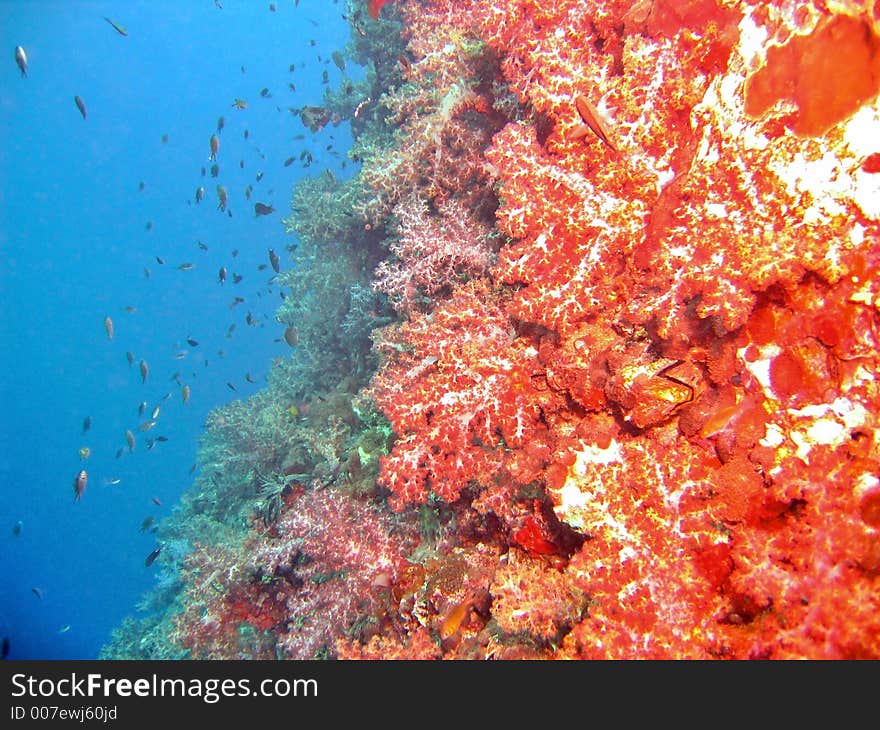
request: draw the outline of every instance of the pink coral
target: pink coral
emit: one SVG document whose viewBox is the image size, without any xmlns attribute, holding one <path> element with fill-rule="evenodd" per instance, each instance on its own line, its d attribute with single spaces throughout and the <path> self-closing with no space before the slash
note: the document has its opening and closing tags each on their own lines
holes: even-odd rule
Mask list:
<svg viewBox="0 0 880 730">
<path fill-rule="evenodd" d="M 401 312 L 408 313 L 429 307 L 441 295 L 450 293 L 455 285 L 470 278 L 485 274 L 491 261 L 490 228 L 475 221 L 465 208 L 454 199 L 438 202 L 438 216 L 431 216 L 425 201 L 413 196 L 396 205 L 393 212 L 399 222 L 398 238 L 391 243 L 390 250 L 396 260 L 381 262 L 375 273 L 373 288 L 389 295 L 395 308 Z"/>
<path fill-rule="evenodd" d="M 337 640 L 354 634 L 364 639 L 396 620 L 385 588 L 406 565 L 404 555 L 416 545 L 413 531 L 403 526 L 394 527 L 395 519 L 389 511 L 331 489 L 320 489 L 291 495 L 277 523 L 267 532 L 252 533 L 238 549 L 200 547 L 188 560 L 186 610 L 175 619 L 179 641 L 192 651 L 194 658 L 239 658 L 246 650 L 251 657 L 304 659 L 335 655 Z M 247 646 L 242 647 L 243 626 L 257 630 Z"/>
</svg>

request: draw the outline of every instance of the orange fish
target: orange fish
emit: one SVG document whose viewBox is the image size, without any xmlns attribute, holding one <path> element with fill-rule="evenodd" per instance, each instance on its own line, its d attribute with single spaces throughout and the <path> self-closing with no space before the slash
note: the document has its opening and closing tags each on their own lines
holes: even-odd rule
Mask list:
<svg viewBox="0 0 880 730">
<path fill-rule="evenodd" d="M 222 211 L 226 211 L 228 196 L 227 192 L 224 186 L 218 184 L 217 188 L 218 202 L 218 210 Z"/>
<path fill-rule="evenodd" d="M 465 621 L 469 614 L 473 604 L 473 597 L 468 599 L 454 606 L 449 612 L 442 622 L 439 632 L 440 639 L 444 641 L 456 635 Z"/>
<path fill-rule="evenodd" d="M 214 161 L 217 159 L 217 155 L 219 151 L 219 138 L 217 134 L 212 134 L 210 138 L 210 152 L 209 161 Z"/>
<path fill-rule="evenodd" d="M 594 106 L 589 102 L 585 96 L 581 95 L 574 99 L 575 106 L 583 122 L 587 127 L 591 131 L 606 145 L 614 152 L 618 151 L 616 146 L 612 143 L 602 122 L 600 115 Z M 582 127 L 577 127 L 569 136 L 570 139 L 579 139 L 585 136 L 587 130 Z"/>
</svg>

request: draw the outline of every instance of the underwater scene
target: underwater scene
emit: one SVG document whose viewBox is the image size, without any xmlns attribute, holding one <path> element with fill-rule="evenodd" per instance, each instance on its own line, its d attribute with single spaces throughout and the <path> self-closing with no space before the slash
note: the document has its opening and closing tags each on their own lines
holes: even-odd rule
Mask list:
<svg viewBox="0 0 880 730">
<path fill-rule="evenodd" d="M 0 97 L 0 221 L 3 426 L 0 625 L 4 659 L 540 659 L 879 659 L 880 641 L 880 3 L 875 0 L 557 0 L 218 0 L 138 2 L 1 0 L 0 25 L 9 50 Z"/>
</svg>

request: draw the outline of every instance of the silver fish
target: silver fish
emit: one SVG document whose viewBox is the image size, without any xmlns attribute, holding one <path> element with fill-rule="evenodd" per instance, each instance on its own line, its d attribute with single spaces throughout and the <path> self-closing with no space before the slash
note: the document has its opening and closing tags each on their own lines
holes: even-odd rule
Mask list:
<svg viewBox="0 0 880 730">
<path fill-rule="evenodd" d="M 15 51 L 15 59 L 16 63 L 20 69 L 23 77 L 27 77 L 27 54 L 22 46 L 16 46 Z"/>
</svg>

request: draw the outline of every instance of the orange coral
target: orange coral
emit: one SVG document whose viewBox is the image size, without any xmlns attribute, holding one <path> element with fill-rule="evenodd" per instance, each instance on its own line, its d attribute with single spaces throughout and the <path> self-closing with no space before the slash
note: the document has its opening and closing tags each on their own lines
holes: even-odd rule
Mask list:
<svg viewBox="0 0 880 730">
<path fill-rule="evenodd" d="M 492 538 L 507 540 L 508 556 L 492 577 L 492 619 L 506 633 L 561 640 L 560 656 L 583 658 L 880 657 L 875 611 L 880 601 L 880 546 L 877 436 L 880 285 L 874 275 L 880 255 L 880 190 L 873 171 L 880 114 L 876 98 L 876 24 L 855 1 L 831 11 L 824 3 L 662 2 L 458 3 L 401 4 L 415 56 L 443 64 L 426 43 L 441 20 L 446 34 L 479 35 L 492 49 L 517 110 L 496 86 L 495 108 L 509 116 L 482 154 L 499 195 L 497 229 L 510 238 L 488 276 L 459 286 L 429 315 L 417 314 L 377 336 L 377 350 L 387 357 L 370 390 L 400 437 L 379 476 L 397 509 L 439 495 L 468 523 L 468 510 L 499 521 Z M 815 70 L 820 53 L 858 35 L 847 47 L 866 78 L 836 83 L 836 71 Z M 560 595 L 586 597 L 580 611 L 554 613 Z M 466 598 L 456 595 L 442 615 L 456 615 Z M 561 526 L 581 539 L 561 542 Z M 781 73 L 780 58 L 798 58 Z"/>
</svg>

